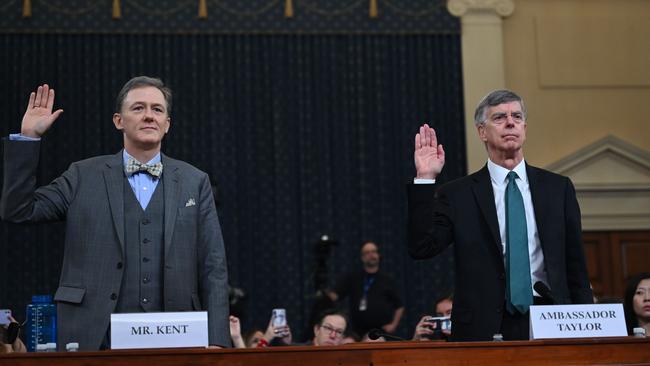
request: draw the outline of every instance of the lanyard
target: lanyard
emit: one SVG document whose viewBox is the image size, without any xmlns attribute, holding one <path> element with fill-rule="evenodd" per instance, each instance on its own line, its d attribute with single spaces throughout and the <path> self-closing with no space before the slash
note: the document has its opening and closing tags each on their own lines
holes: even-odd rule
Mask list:
<svg viewBox="0 0 650 366">
<path fill-rule="evenodd" d="M 375 280 L 375 276 L 366 276 L 364 279 L 363 293 L 362 298 L 366 298 L 370 288 L 373 284 Z"/>
</svg>

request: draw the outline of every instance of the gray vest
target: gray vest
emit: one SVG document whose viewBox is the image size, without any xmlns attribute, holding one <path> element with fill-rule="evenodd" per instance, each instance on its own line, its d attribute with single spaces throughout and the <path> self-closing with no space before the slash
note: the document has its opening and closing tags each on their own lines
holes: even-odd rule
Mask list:
<svg viewBox="0 0 650 366">
<path fill-rule="evenodd" d="M 124 195 L 125 243 L 124 260 L 125 268 L 119 298 L 116 309 L 116 313 L 139 312 L 157 312 L 163 310 L 163 274 L 164 252 L 164 194 L 163 181 L 160 180 L 146 210 L 143 210 L 134 193 L 126 177 L 124 181 Z"/>
</svg>

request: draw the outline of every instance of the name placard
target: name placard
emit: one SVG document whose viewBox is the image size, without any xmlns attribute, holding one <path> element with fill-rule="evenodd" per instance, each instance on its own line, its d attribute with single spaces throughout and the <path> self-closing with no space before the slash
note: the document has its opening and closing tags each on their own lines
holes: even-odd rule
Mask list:
<svg viewBox="0 0 650 366">
<path fill-rule="evenodd" d="M 111 314 L 111 349 L 171 348 L 182 347 L 208 347 L 208 319 L 207 312 L 179 312 Z"/>
<path fill-rule="evenodd" d="M 622 304 L 578 304 L 574 305 L 547 305 L 530 307 L 530 339 L 564 338 L 603 337 L 628 336 Z"/>
</svg>

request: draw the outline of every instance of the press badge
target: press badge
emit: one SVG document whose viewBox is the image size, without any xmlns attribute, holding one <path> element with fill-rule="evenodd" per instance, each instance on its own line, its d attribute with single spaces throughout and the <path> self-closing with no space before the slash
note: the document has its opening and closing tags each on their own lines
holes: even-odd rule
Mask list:
<svg viewBox="0 0 650 366">
<path fill-rule="evenodd" d="M 362 297 L 359 304 L 359 311 L 366 311 L 367 309 L 367 301 L 366 297 Z"/>
</svg>

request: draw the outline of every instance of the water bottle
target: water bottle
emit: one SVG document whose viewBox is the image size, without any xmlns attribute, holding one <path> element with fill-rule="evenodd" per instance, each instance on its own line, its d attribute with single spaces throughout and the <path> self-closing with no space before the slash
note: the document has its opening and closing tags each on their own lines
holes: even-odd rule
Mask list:
<svg viewBox="0 0 650 366">
<path fill-rule="evenodd" d="M 56 305 L 52 303 L 52 297 L 49 295 L 34 295 L 32 298 L 32 303 L 27 305 L 27 315 L 26 336 L 27 347 L 29 352 L 35 352 L 38 344 L 56 343 L 57 339 L 56 334 Z"/>
</svg>

